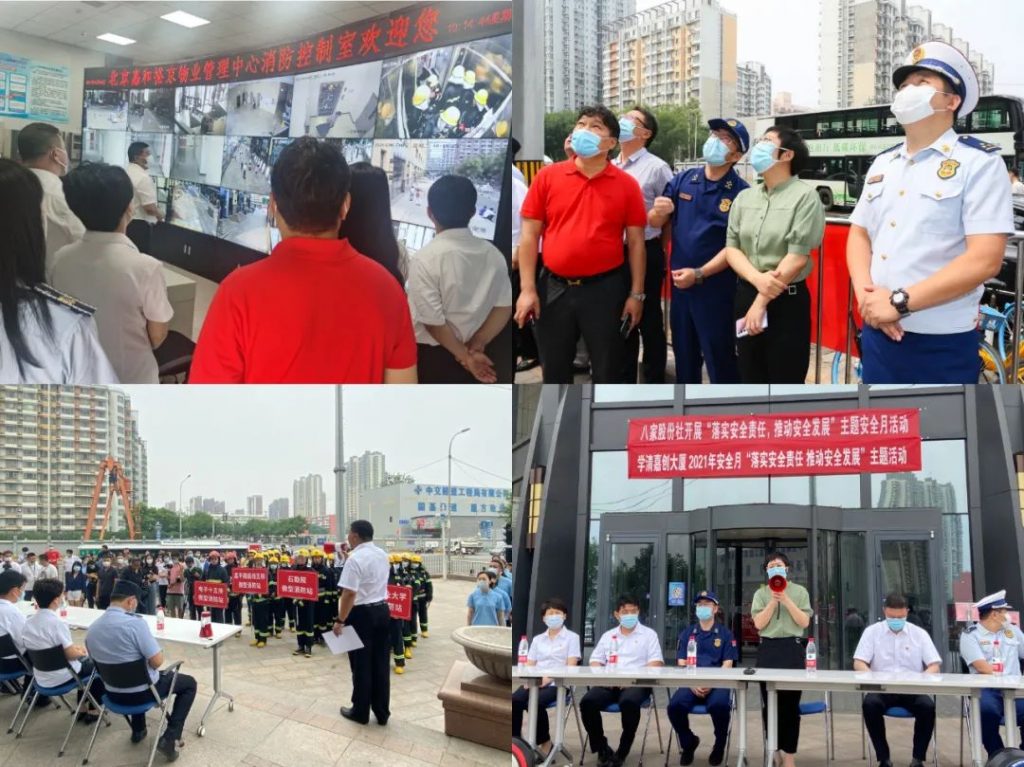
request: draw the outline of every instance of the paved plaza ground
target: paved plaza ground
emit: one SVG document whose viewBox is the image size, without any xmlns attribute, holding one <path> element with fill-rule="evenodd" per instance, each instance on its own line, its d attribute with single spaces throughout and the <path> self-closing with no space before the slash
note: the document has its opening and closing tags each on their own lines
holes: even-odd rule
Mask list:
<svg viewBox="0 0 1024 767">
<path fill-rule="evenodd" d="M 443 581 L 435 578 L 430 637 L 420 640 L 404 676 L 391 675 L 391 717 L 387 726 L 354 724 L 339 717 L 339 706 L 350 704 L 351 684 L 347 658 L 317 647 L 312 658 L 292 657 L 296 635 L 288 633 L 263 649 L 250 648 L 251 628 L 246 628 L 241 638 L 228 639 L 222 653 L 224 690 L 235 696 L 234 712 L 228 712 L 223 702 L 207 722 L 206 737 L 198 738 L 195 731 L 211 693 L 212 664 L 210 651 L 166 642 L 163 648 L 168 663 L 184 659 L 183 671 L 196 677 L 200 689 L 185 730 L 185 745 L 176 764 L 191 767 L 226 765 L 249 767 L 278 767 L 351 765 L 387 765 L 391 767 L 492 767 L 509 763 L 508 754 L 444 735 L 444 713 L 437 693 L 453 661 L 466 659 L 462 648 L 449 639 L 452 631 L 465 623 L 465 600 L 474 583 L 468 580 Z M 77 724 L 65 755 L 58 759 L 57 752 L 69 722 L 69 715 L 50 709 L 32 714 L 21 740 L 5 732 L 17 704 L 13 696 L 0 696 L 0 766 L 71 767 L 81 764 L 91 728 Z M 149 736 L 142 744 L 132 746 L 127 722 L 114 716 L 111 727 L 101 729 L 89 764 L 99 767 L 144 766 L 156 727 L 155 715 L 150 715 Z M 168 763 L 158 753 L 154 765 Z M 84 632 L 73 632 L 78 643 Z"/>
</svg>

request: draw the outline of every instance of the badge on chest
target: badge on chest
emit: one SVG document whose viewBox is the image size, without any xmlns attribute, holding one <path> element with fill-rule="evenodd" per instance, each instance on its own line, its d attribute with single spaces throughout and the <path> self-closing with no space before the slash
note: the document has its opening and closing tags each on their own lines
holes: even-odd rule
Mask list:
<svg viewBox="0 0 1024 767">
<path fill-rule="evenodd" d="M 937 174 L 940 179 L 949 180 L 955 176 L 960 165 L 959 161 L 953 160 L 944 160 L 941 164 L 938 170 Z"/>
<path fill-rule="evenodd" d="M 719 210 L 724 213 L 729 212 L 732 203 L 731 199 L 726 198 L 721 200 L 719 207 Z"/>
</svg>

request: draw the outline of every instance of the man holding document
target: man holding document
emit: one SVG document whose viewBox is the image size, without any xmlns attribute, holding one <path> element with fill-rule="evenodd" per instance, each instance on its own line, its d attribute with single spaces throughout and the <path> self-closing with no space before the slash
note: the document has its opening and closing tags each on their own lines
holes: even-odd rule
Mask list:
<svg viewBox="0 0 1024 767">
<path fill-rule="evenodd" d="M 348 650 L 353 686 L 352 707 L 342 707 L 340 712 L 343 717 L 361 724 L 368 724 L 371 709 L 379 725 L 386 725 L 390 714 L 389 707 L 390 692 L 389 627 L 390 614 L 387 602 L 387 584 L 390 567 L 387 553 L 373 543 L 373 527 L 369 521 L 357 520 L 351 523 L 347 538 L 351 550 L 341 574 L 339 585 L 341 592 L 338 615 L 334 622 L 333 634 L 344 639 L 354 639 L 346 634 L 355 633 L 363 647 Z"/>
</svg>

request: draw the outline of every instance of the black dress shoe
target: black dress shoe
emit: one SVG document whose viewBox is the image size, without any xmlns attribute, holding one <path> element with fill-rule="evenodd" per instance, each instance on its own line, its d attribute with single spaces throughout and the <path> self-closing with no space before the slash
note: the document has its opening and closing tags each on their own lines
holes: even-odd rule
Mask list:
<svg viewBox="0 0 1024 767">
<path fill-rule="evenodd" d="M 376 722 L 381 726 L 386 726 L 389 720 L 389 715 L 382 717 L 376 717 Z"/>
<path fill-rule="evenodd" d="M 615 760 L 615 754 L 611 749 L 606 746 L 598 751 L 598 762 L 597 760 L 598 767 L 613 767 Z"/>
<path fill-rule="evenodd" d="M 341 716 L 346 719 L 363 725 L 368 724 L 368 717 L 364 719 L 360 719 L 354 714 L 354 710 L 350 707 L 341 707 L 340 712 Z"/>
<path fill-rule="evenodd" d="M 168 761 L 176 761 L 180 754 L 176 749 L 176 739 L 167 737 L 166 736 L 159 739 L 157 746 L 157 751 L 164 755 Z"/>
<path fill-rule="evenodd" d="M 892 765 L 891 760 L 886 759 L 888 760 L 883 760 L 879 762 L 879 767 L 892 767 Z"/>
<path fill-rule="evenodd" d="M 700 739 L 694 735 L 690 743 L 689 747 L 682 749 L 680 759 L 680 765 L 686 767 L 693 763 L 695 751 L 699 745 Z"/>
<path fill-rule="evenodd" d="M 131 743 L 136 744 L 140 742 L 146 738 L 148 734 L 148 730 L 144 728 L 138 731 L 133 731 L 131 737 Z"/>
<path fill-rule="evenodd" d="M 909 767 L 923 767 L 923 760 L 915 758 L 912 758 L 911 762 Z"/>
<path fill-rule="evenodd" d="M 95 723 L 100 717 L 96 714 L 91 714 L 84 712 L 79 712 L 77 719 L 78 721 L 87 725 Z"/>
<path fill-rule="evenodd" d="M 526 372 L 535 368 L 540 364 L 538 359 L 522 359 L 517 363 L 516 370 L 517 373 Z"/>
<path fill-rule="evenodd" d="M 723 761 L 725 749 L 725 743 L 716 741 L 710 754 L 708 760 L 710 767 L 718 767 Z"/>
</svg>

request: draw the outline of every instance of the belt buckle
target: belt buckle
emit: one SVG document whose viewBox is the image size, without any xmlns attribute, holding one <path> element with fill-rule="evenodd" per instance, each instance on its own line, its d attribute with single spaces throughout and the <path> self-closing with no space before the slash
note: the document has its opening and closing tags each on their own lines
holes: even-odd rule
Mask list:
<svg viewBox="0 0 1024 767">
<path fill-rule="evenodd" d="M 573 287 L 581 286 L 583 283 L 582 279 L 566 279 L 566 285 Z"/>
<path fill-rule="evenodd" d="M 797 293 L 797 286 L 795 285 L 791 285 L 787 286 L 787 293 L 790 295 L 796 295 Z"/>
</svg>

